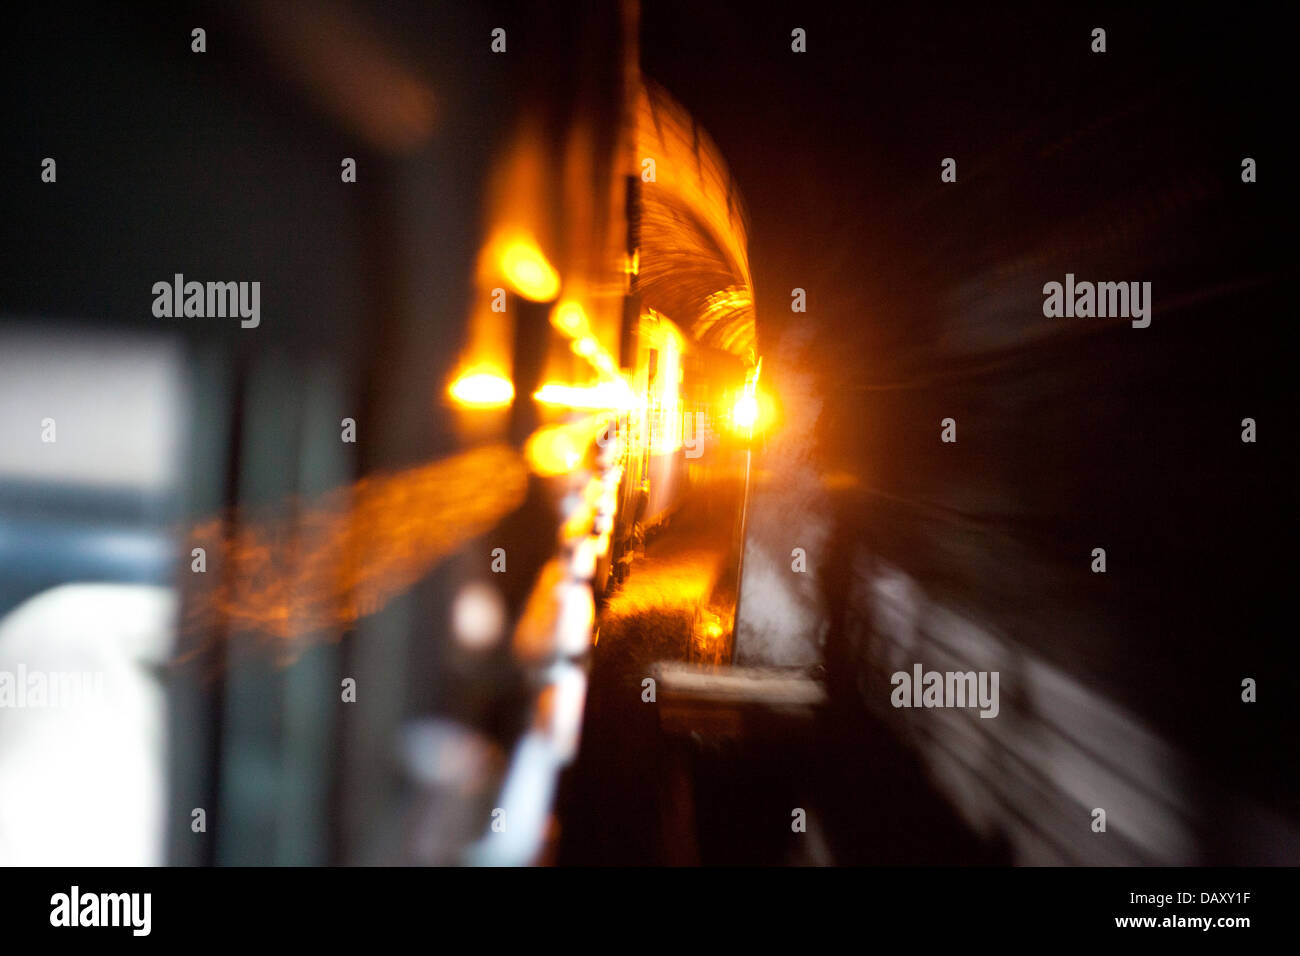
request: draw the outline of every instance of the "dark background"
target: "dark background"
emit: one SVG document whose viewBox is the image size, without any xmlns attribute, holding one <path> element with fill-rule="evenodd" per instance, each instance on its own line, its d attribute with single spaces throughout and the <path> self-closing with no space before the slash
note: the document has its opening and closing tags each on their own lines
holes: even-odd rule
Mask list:
<svg viewBox="0 0 1300 956">
<path fill-rule="evenodd" d="M 749 203 L 760 338 L 768 355 L 790 334 L 801 366 L 816 375 L 825 404 L 815 428 L 822 469 L 846 468 L 860 483 L 836 499 L 835 555 L 827 562 L 826 589 L 841 634 L 869 612 L 849 575 L 855 554 L 889 562 L 1017 647 L 1028 649 L 1157 729 L 1215 783 L 1238 787 L 1292 816 L 1295 809 L 1293 612 L 1292 291 L 1290 60 L 1281 19 L 1259 8 L 1000 10 L 962 6 L 759 5 L 726 12 L 699 4 L 647 4 L 642 27 L 644 69 L 682 100 L 719 143 Z M 1079 279 L 1152 282 L 1151 327 L 1137 330 L 1123 320 L 1044 318 L 1042 286 L 1071 272 Z M 1239 702 L 1240 678 L 1259 680 L 1259 705 Z M 958 444 L 939 443 L 939 421 L 957 419 Z M 790 53 L 790 29 L 807 29 L 807 54 Z M 794 286 L 809 293 L 806 316 L 788 309 Z M 1090 551 L 1107 548 L 1107 574 L 1089 572 Z M 1257 419 L 1259 443 L 1240 442 L 1243 417 Z M 957 183 L 939 181 L 942 158 L 957 159 Z M 1091 53 L 1091 29 L 1107 30 L 1107 53 Z M 1258 183 L 1241 182 L 1241 159 L 1258 162 Z"/>
</svg>

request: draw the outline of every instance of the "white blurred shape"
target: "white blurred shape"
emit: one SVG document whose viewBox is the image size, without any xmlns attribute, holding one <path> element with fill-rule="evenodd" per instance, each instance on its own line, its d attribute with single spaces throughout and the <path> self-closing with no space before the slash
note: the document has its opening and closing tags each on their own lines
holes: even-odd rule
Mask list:
<svg viewBox="0 0 1300 956">
<path fill-rule="evenodd" d="M 494 646 L 500 639 L 505 629 L 505 611 L 501 596 L 495 588 L 487 584 L 475 581 L 463 586 L 454 599 L 452 610 L 452 629 L 458 643 L 471 650 L 484 650 Z"/>
<path fill-rule="evenodd" d="M 170 488 L 176 480 L 183 402 L 182 356 L 178 344 L 160 339 L 86 332 L 53 334 L 26 329 L 0 330 L 0 479 L 156 490 Z M 42 441 L 44 419 L 55 420 L 55 442 Z"/>
<path fill-rule="evenodd" d="M 19 663 L 28 671 L 103 674 L 104 697 L 57 707 L 0 707 L 0 865 L 80 866 L 161 865 L 164 861 L 164 821 L 166 786 L 165 693 L 151 670 L 165 661 L 172 644 L 176 600 L 173 591 L 148 585 L 76 584 L 57 587 L 29 599 L 0 620 L 0 671 L 17 673 Z"/>
</svg>

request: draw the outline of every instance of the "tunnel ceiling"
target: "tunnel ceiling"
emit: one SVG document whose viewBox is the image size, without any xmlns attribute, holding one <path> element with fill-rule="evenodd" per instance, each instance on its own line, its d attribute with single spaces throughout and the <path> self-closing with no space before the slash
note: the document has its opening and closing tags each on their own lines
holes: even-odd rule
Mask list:
<svg viewBox="0 0 1300 956">
<path fill-rule="evenodd" d="M 747 228 L 743 204 L 718 148 L 690 115 L 662 89 L 647 81 L 637 102 L 637 167 L 644 172 L 646 159 L 654 159 L 654 181 L 641 181 L 639 290 L 644 304 L 668 316 L 699 342 L 752 361 L 758 347 L 747 245 Z"/>
</svg>

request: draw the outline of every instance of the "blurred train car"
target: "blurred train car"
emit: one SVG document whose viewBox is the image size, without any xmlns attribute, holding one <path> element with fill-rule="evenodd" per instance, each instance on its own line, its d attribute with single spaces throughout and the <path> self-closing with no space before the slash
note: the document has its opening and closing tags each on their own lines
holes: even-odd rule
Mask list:
<svg viewBox="0 0 1300 956">
<path fill-rule="evenodd" d="M 7 862 L 242 864 L 532 862 L 546 857 L 552 788 L 578 745 L 597 599 L 631 573 L 646 536 L 694 494 L 725 485 L 728 507 L 741 507 L 759 364 L 743 204 L 717 149 L 689 115 L 639 73 L 634 4 L 566 10 L 529 6 L 248 2 L 230 6 L 90 7 L 78 18 L 21 17 L 8 40 L 10 150 L 36 173 L 5 182 L 7 268 L 0 286 L 5 458 L 0 460 L 0 658 L 20 660 L 32 633 L 55 634 L 72 669 L 112 652 L 133 677 L 110 689 L 114 712 L 138 714 L 118 737 L 129 774 L 81 757 L 75 734 L 51 727 L 39 753 L 34 729 L 0 713 L 0 779 L 25 781 L 0 793 L 0 853 Z M 160 317 L 153 287 L 173 283 L 258 282 L 258 316 L 185 309 Z M 65 812 L 71 793 L 101 792 L 115 822 Z M 57 445 L 41 445 L 44 420 L 58 421 Z M 57 180 L 41 180 L 43 157 L 57 161 Z M 57 832 L 64 856 L 47 856 Z"/>
<path fill-rule="evenodd" d="M 501 528 L 501 558 L 522 553 L 530 563 L 516 579 L 528 587 L 504 594 L 513 630 L 513 656 L 537 705 L 510 755 L 494 823 L 468 857 L 482 862 L 519 862 L 537 857 L 558 769 L 575 756 L 597 600 L 627 578 L 648 534 L 665 524 L 692 494 L 721 495 L 735 511 L 744 507 L 749 470 L 736 467 L 753 434 L 758 357 L 743 205 L 718 150 L 684 110 L 640 74 L 636 65 L 635 10 L 629 4 L 618 21 L 621 76 L 574 102 L 554 93 L 526 106 L 490 186 L 488 222 L 477 274 L 479 300 L 494 303 L 470 316 L 471 334 L 448 392 L 456 402 L 463 432 L 479 438 L 502 428 L 523 451 L 531 476 L 528 503 Z M 737 607 L 732 601 L 726 627 L 710 642 L 714 662 L 729 654 Z M 741 548 L 735 540 L 719 542 L 738 577 Z M 722 524 L 743 536 L 743 509 Z M 548 143 L 538 138 L 538 125 L 562 131 Z M 507 422 L 501 416 L 507 394 L 514 396 Z"/>
</svg>

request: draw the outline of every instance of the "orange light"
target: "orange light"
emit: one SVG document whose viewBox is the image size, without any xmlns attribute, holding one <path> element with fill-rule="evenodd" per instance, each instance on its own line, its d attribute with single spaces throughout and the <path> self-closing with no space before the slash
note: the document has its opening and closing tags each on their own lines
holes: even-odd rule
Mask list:
<svg viewBox="0 0 1300 956">
<path fill-rule="evenodd" d="M 762 417 L 764 408 L 771 404 L 764 395 L 760 397 L 758 384 L 762 368 L 762 359 L 760 358 L 752 370 L 747 374 L 745 385 L 732 410 L 731 421 L 732 427 L 739 431 L 747 431 L 751 433 Z"/>
<path fill-rule="evenodd" d="M 509 406 L 514 399 L 514 387 L 510 380 L 496 373 L 482 371 L 465 374 L 456 379 L 449 388 L 450 395 L 459 405 L 476 408 L 499 408 Z"/>
<path fill-rule="evenodd" d="M 727 644 L 726 636 L 727 632 L 718 613 L 708 608 L 700 608 L 695 621 L 692 642 L 693 657 L 701 662 L 719 663 Z"/>
<path fill-rule="evenodd" d="M 546 383 L 533 395 L 536 400 L 543 403 L 583 409 L 623 409 L 631 406 L 633 395 L 624 382 L 609 381 L 587 386 L 573 386 L 556 383 Z"/>
<path fill-rule="evenodd" d="M 583 331 L 587 321 L 585 313 L 581 306 L 576 302 L 568 301 L 562 303 L 556 307 L 552 314 L 552 322 L 561 331 L 571 336 L 577 336 Z"/>
<path fill-rule="evenodd" d="M 759 403 L 753 394 L 745 393 L 737 400 L 732 413 L 732 422 L 737 428 L 748 429 L 753 428 L 759 419 Z"/>
<path fill-rule="evenodd" d="M 513 241 L 504 247 L 501 257 L 501 269 L 506 280 L 520 296 L 536 302 L 546 302 L 556 298 L 560 289 L 560 277 L 535 244 L 524 241 Z"/>
<path fill-rule="evenodd" d="M 544 477 L 551 477 L 571 472 L 581 461 L 588 436 L 585 429 L 562 425 L 541 428 L 530 436 L 525 446 L 525 456 L 534 473 Z"/>
</svg>

